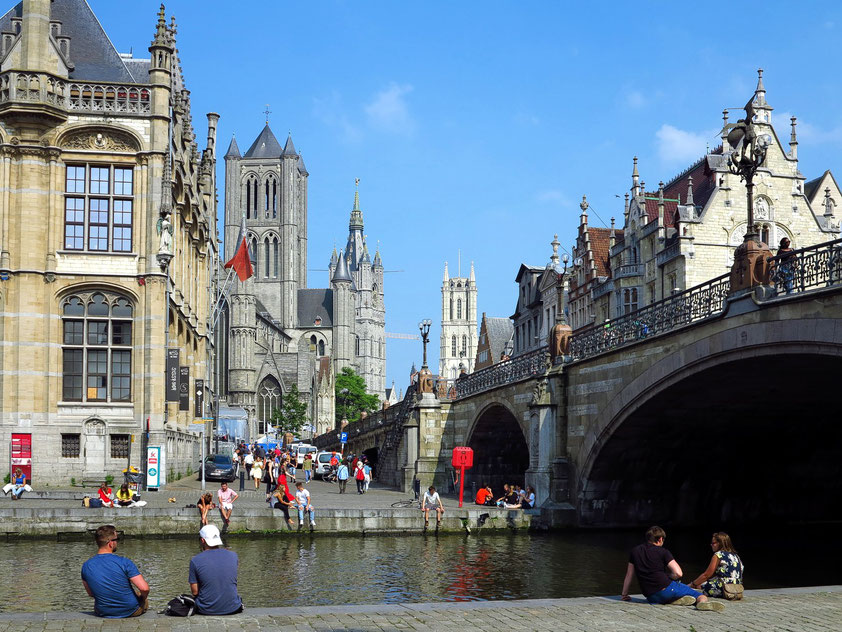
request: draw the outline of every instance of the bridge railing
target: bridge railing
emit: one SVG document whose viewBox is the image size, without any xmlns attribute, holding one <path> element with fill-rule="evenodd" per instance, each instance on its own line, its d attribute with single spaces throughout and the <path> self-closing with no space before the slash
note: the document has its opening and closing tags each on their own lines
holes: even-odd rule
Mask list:
<svg viewBox="0 0 842 632">
<path fill-rule="evenodd" d="M 650 337 L 662 334 L 698 321 L 706 319 L 722 312 L 730 289 L 729 274 L 725 274 L 705 283 L 676 294 L 638 310 L 598 325 L 592 326 L 573 335 L 570 344 L 570 357 L 574 360 L 584 359 Z"/>
<path fill-rule="evenodd" d="M 457 398 L 462 398 L 506 384 L 516 382 L 542 374 L 546 370 L 545 359 L 548 346 L 543 347 L 501 362 L 492 366 L 461 377 L 456 381 Z"/>
<path fill-rule="evenodd" d="M 771 278 L 778 295 L 785 295 L 803 292 L 814 289 L 842 284 L 842 239 L 838 239 L 772 257 L 768 260 L 772 268 Z"/>
</svg>

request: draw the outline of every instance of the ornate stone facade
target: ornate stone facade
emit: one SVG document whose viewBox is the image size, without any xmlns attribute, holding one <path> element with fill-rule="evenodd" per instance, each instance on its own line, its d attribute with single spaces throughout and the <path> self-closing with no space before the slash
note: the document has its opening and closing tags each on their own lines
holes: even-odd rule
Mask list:
<svg viewBox="0 0 842 632">
<path fill-rule="evenodd" d="M 447 262 L 445 265 L 442 286 L 442 311 L 440 349 L 439 377 L 448 380 L 457 379 L 463 370 L 468 373 L 473 372 L 477 351 L 477 289 L 473 261 L 468 277 L 449 277 Z"/>
<path fill-rule="evenodd" d="M 128 463 L 143 468 L 144 444 L 162 446 L 164 477 L 196 465 L 196 435 L 188 431 L 188 423 L 203 412 L 192 409 L 196 378 L 209 383 L 208 291 L 211 261 L 216 259 L 214 152 L 217 114 L 208 114 L 207 148 L 199 154 L 191 121 L 190 102 L 177 55 L 174 23 L 167 24 L 162 7 L 146 60 L 117 53 L 86 2 L 75 0 L 25 0 L 0 17 L 0 181 L 5 192 L 0 198 L 0 458 L 8 464 L 10 437 L 22 434 L 32 437 L 32 484 L 69 484 L 71 480 L 100 480 L 109 473 L 119 480 Z M 179 365 L 188 372 L 189 410 L 179 410 L 178 402 L 165 403 L 167 346 L 179 351 Z M 162 253 L 158 223 L 169 221 L 168 250 Z"/>
</svg>

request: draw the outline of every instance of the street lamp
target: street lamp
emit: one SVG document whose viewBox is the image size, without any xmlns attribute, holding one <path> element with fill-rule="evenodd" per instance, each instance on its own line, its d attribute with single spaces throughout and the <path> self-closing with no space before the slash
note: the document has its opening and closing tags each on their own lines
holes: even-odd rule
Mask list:
<svg viewBox="0 0 842 632">
<path fill-rule="evenodd" d="M 429 341 L 429 333 L 432 322 L 430 319 L 426 319 L 419 322 L 419 329 L 421 333 L 422 342 L 423 346 L 423 360 L 422 369 L 427 368 L 427 345 Z"/>
<path fill-rule="evenodd" d="M 423 360 L 422 367 L 418 375 L 418 392 L 422 394 L 429 393 L 433 393 L 433 385 L 432 374 L 428 367 L 427 360 L 427 345 L 429 341 L 429 333 L 432 322 L 429 318 L 419 322 L 419 330 L 421 334 L 423 349 Z"/>
<path fill-rule="evenodd" d="M 566 253 L 562 257 L 564 268 L 559 272 L 556 266 L 557 277 L 556 290 L 557 294 L 556 317 L 556 322 L 550 331 L 548 342 L 550 353 L 550 360 L 553 365 L 558 361 L 558 358 L 562 358 L 569 353 L 569 342 L 572 335 L 572 329 L 567 321 L 565 311 L 564 289 L 569 257 Z"/>
</svg>

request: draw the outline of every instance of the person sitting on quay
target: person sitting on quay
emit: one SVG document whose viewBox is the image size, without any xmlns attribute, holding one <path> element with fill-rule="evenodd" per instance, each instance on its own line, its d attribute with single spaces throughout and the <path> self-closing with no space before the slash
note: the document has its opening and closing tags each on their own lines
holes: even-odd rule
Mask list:
<svg viewBox="0 0 842 632">
<path fill-rule="evenodd" d="M 511 493 L 510 486 L 507 484 L 503 484 L 503 495 L 495 500 L 495 505 L 499 507 L 503 507 L 505 503 L 507 498 L 509 497 Z"/>
<path fill-rule="evenodd" d="M 670 552 L 664 547 L 665 531 L 656 525 L 648 529 L 646 533 L 646 542 L 637 546 L 631 551 L 623 586 L 621 598 L 625 601 L 630 601 L 629 591 L 633 574 L 637 576 L 641 591 L 650 604 L 669 604 L 687 606 L 695 604 L 698 610 L 723 611 L 724 605 L 718 602 L 710 602 L 705 595 L 678 581 L 682 575 L 682 570 Z"/>
<path fill-rule="evenodd" d="M 20 468 L 15 468 L 13 481 L 7 484 L 3 489 L 4 494 L 12 493 L 12 500 L 18 500 L 25 491 L 31 492 L 32 488 L 27 483 L 27 479 Z"/>
<path fill-rule="evenodd" d="M 133 562 L 129 559 L 116 555 L 119 539 L 116 528 L 112 525 L 103 525 L 96 529 L 95 539 L 98 549 L 97 553 L 83 564 L 81 574 L 84 587 L 88 595 L 94 599 L 94 612 L 96 616 L 107 618 L 123 618 L 140 616 L 148 609 L 149 586 Z"/>
<path fill-rule="evenodd" d="M 146 502 L 139 500 L 139 497 L 133 490 L 129 489 L 128 483 L 123 483 L 116 494 L 116 504 L 122 507 L 142 507 L 146 505 Z"/>
<path fill-rule="evenodd" d="M 298 511 L 299 521 L 299 531 L 304 527 L 304 513 L 306 512 L 309 517 L 311 532 L 315 527 L 315 520 L 314 509 L 311 503 L 311 496 L 309 491 L 305 489 L 302 482 L 297 482 L 296 485 L 297 490 L 295 494 L 295 498 Z"/>
<path fill-rule="evenodd" d="M 483 506 L 494 506 L 493 493 L 491 487 L 486 484 L 483 484 L 478 491 L 475 498 L 475 504 Z"/>
<path fill-rule="evenodd" d="M 349 471 L 347 461 L 343 460 L 338 467 L 337 472 L 337 478 L 339 489 L 339 494 L 344 494 L 346 489 L 347 482 L 349 477 Z"/>
<path fill-rule="evenodd" d="M 198 532 L 201 540 L 202 552 L 190 559 L 188 580 L 191 592 L 195 599 L 196 614 L 222 616 L 240 613 L 243 609 L 243 604 L 237 590 L 238 574 L 238 557 L 235 552 L 222 547 L 223 543 L 221 539 L 219 529 L 213 525 L 206 525 Z"/>
<path fill-rule="evenodd" d="M 115 507 L 114 503 L 113 492 L 106 481 L 103 481 L 98 491 L 98 496 L 102 503 L 102 507 Z"/>
<path fill-rule="evenodd" d="M 430 486 L 423 496 L 421 504 L 421 509 L 424 516 L 424 530 L 427 531 L 429 524 L 429 511 L 435 510 L 437 520 L 436 527 L 437 531 L 440 528 L 443 515 L 445 510 L 442 503 L 441 499 L 434 486 Z"/>
<path fill-rule="evenodd" d="M 234 501 L 238 498 L 238 494 L 234 490 L 229 488 L 226 482 L 222 482 L 220 488 L 217 492 L 217 496 L 220 504 L 220 512 L 224 525 L 223 529 L 226 531 L 230 523 L 230 518 L 232 513 Z"/>
<path fill-rule="evenodd" d="M 198 501 L 196 505 L 200 512 L 201 518 L 201 525 L 203 526 L 208 524 L 208 514 L 210 510 L 216 508 L 216 504 L 212 500 L 212 494 L 209 492 L 205 492 Z"/>
<path fill-rule="evenodd" d="M 294 523 L 290 515 L 290 509 L 294 506 L 293 503 L 294 498 L 289 496 L 286 489 L 279 484 L 272 497 L 276 499 L 272 506 L 274 509 L 278 509 L 282 511 L 285 519 L 291 529 Z"/>
<path fill-rule="evenodd" d="M 729 534 L 722 532 L 715 532 L 712 536 L 710 545 L 713 551 L 713 555 L 707 568 L 694 581 L 689 584 L 691 588 L 699 590 L 709 597 L 720 598 L 727 598 L 724 592 L 724 585 L 729 584 L 742 586 L 744 569 L 742 561 L 733 546 Z"/>
</svg>

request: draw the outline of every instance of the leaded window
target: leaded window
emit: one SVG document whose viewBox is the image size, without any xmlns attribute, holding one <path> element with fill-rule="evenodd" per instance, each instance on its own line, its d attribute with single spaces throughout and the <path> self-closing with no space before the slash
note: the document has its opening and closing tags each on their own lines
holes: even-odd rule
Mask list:
<svg viewBox="0 0 842 632">
<path fill-rule="evenodd" d="M 257 431 L 260 436 L 266 433 L 271 422 L 272 415 L 275 410 L 280 410 L 281 406 L 281 390 L 277 381 L 271 377 L 267 377 L 262 381 L 257 394 Z"/>
<path fill-rule="evenodd" d="M 63 434 L 61 436 L 61 456 L 64 458 L 78 458 L 80 455 L 80 434 Z"/>
<path fill-rule="evenodd" d="M 62 397 L 64 401 L 113 402 L 131 402 L 131 357 L 133 308 L 127 298 L 101 292 L 93 292 L 69 296 L 62 304 L 63 350 L 63 390 Z"/>
<path fill-rule="evenodd" d="M 64 249 L 98 252 L 132 252 L 133 212 L 133 168 L 114 165 L 72 164 L 65 167 L 65 216 Z"/>
<path fill-rule="evenodd" d="M 130 437 L 126 434 L 112 434 L 110 437 L 110 454 L 112 459 L 124 459 L 129 457 L 129 447 Z"/>
</svg>

